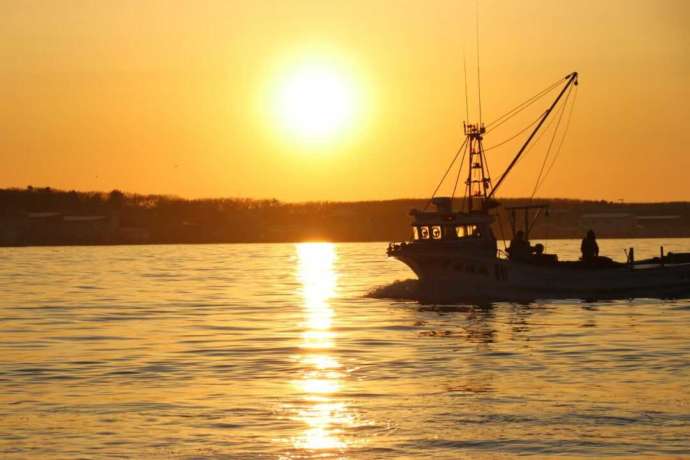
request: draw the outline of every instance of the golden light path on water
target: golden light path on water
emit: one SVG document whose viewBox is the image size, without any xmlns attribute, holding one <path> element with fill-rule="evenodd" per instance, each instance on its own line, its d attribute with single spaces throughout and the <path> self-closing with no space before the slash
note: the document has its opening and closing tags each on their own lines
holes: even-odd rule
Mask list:
<svg viewBox="0 0 690 460">
<path fill-rule="evenodd" d="M 335 333 L 331 330 L 334 313 L 328 301 L 334 294 L 337 280 L 334 264 L 336 258 L 335 245 L 328 243 L 306 243 L 297 245 L 298 259 L 298 278 L 301 283 L 304 301 L 304 328 L 301 361 L 304 366 L 302 378 L 293 383 L 304 396 L 307 406 L 296 415 L 306 426 L 303 433 L 293 440 L 293 446 L 302 449 L 342 449 L 347 447 L 347 443 L 339 436 L 343 431 L 337 427 L 352 425 L 353 421 L 345 403 L 335 401 L 334 397 L 341 388 L 342 366 L 332 352 L 336 338 Z"/>
</svg>

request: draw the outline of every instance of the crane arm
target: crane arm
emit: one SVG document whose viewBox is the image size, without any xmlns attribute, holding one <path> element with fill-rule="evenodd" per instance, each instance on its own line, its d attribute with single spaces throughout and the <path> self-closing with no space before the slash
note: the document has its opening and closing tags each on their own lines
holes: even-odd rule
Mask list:
<svg viewBox="0 0 690 460">
<path fill-rule="evenodd" d="M 493 197 L 500 186 L 522 155 L 534 137 L 560 100 L 568 88 L 572 85 L 577 85 L 578 81 L 578 72 L 574 72 L 565 77 L 566 83 L 563 88 L 549 108 L 545 111 L 539 122 L 501 176 L 496 184 L 492 189 L 490 193 L 487 197 L 487 200 Z"/>
</svg>

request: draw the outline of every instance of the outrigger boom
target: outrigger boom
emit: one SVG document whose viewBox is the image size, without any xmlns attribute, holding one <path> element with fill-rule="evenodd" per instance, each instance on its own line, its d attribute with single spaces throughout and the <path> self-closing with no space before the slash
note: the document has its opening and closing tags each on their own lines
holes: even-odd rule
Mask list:
<svg viewBox="0 0 690 460">
<path fill-rule="evenodd" d="M 571 85 L 578 85 L 578 72 L 573 72 L 565 78 L 566 83 L 556 98 L 551 105 L 545 112 L 532 132 L 499 179 L 489 194 L 487 198 L 491 198 L 495 193 L 522 155 L 538 131 Z"/>
</svg>

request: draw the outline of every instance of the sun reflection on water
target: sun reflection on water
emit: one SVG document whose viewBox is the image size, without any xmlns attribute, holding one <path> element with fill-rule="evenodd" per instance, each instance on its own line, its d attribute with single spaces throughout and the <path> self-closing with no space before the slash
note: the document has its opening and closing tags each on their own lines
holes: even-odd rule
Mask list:
<svg viewBox="0 0 690 460">
<path fill-rule="evenodd" d="M 335 293 L 337 275 L 333 267 L 336 258 L 335 245 L 328 243 L 305 243 L 297 245 L 298 259 L 298 277 L 302 285 L 305 318 L 303 323 L 304 331 L 301 347 L 303 351 L 299 361 L 304 365 L 302 379 L 293 382 L 297 389 L 304 395 L 305 407 L 296 415 L 306 426 L 305 430 L 293 440 L 294 447 L 302 449 L 345 449 L 347 444 L 342 438 L 342 427 L 354 423 L 345 403 L 334 400 L 342 386 L 340 369 L 341 365 L 332 352 L 336 337 L 332 329 L 334 313 L 328 301 Z"/>
</svg>

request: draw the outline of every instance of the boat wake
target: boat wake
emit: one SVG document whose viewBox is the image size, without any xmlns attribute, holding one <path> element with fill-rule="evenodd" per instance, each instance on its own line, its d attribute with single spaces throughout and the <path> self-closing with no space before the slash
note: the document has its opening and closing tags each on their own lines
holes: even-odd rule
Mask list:
<svg viewBox="0 0 690 460">
<path fill-rule="evenodd" d="M 405 280 L 397 280 L 389 284 L 375 287 L 368 292 L 366 296 L 371 298 L 382 299 L 405 300 L 421 301 L 421 294 L 419 282 L 417 279 L 407 279 Z"/>
<path fill-rule="evenodd" d="M 415 301 L 422 305 L 419 311 L 436 311 L 440 312 L 465 311 L 477 306 L 482 307 L 490 306 L 492 304 L 483 299 L 452 296 L 451 293 L 443 293 L 440 297 L 438 292 L 433 295 L 425 294 L 418 279 L 408 279 L 404 280 L 397 280 L 389 284 L 378 286 L 371 289 L 365 296 L 369 298 L 382 299 L 398 301 Z"/>
</svg>

